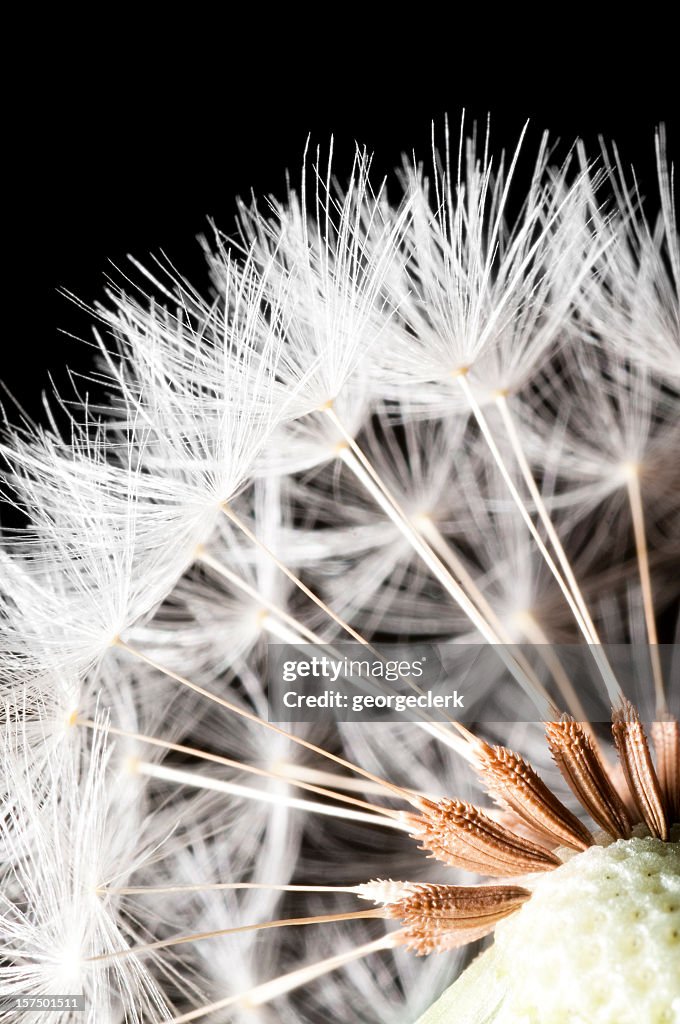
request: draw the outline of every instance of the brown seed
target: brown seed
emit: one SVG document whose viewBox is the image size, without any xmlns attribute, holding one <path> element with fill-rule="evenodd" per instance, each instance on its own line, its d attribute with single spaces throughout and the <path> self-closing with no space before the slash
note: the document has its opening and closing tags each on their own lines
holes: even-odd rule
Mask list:
<svg viewBox="0 0 680 1024">
<path fill-rule="evenodd" d="M 669 831 L 660 784 L 654 768 L 646 736 L 637 711 L 628 700 L 622 699 L 621 706 L 612 710 L 612 730 L 614 739 L 629 789 L 642 816 L 653 835 L 663 840 L 668 840 Z"/>
<path fill-rule="evenodd" d="M 545 724 L 547 740 L 553 757 L 565 780 L 590 816 L 607 832 L 615 838 L 628 838 L 631 833 L 631 823 L 624 806 L 609 779 L 595 747 L 583 726 L 567 716 L 563 716 L 562 720 Z"/>
<path fill-rule="evenodd" d="M 664 801 L 667 817 L 670 822 L 680 822 L 680 726 L 677 720 L 669 714 L 663 720 L 652 723 L 651 732 L 656 754 L 657 773 Z"/>
<path fill-rule="evenodd" d="M 557 856 L 544 848 L 517 835 L 468 802 L 444 799 L 435 802 L 424 799 L 421 826 L 412 836 L 422 842 L 421 848 L 428 850 L 439 860 L 452 866 L 500 877 L 552 869 L 562 863 Z"/>
<path fill-rule="evenodd" d="M 558 799 L 548 788 L 529 764 L 516 753 L 504 747 L 489 745 L 481 741 L 477 750 L 480 773 L 489 787 L 492 796 L 515 812 L 541 834 L 547 835 L 553 842 L 558 842 L 578 850 L 586 849 L 593 844 L 593 839 L 587 828 Z"/>
<path fill-rule="evenodd" d="M 482 937 L 492 931 L 497 922 L 515 911 L 531 897 L 530 891 L 522 887 L 509 885 L 464 887 L 424 883 L 412 885 L 410 895 L 386 907 L 390 917 L 401 919 L 405 927 L 401 932 L 405 946 L 419 955 L 451 949 Z"/>
</svg>

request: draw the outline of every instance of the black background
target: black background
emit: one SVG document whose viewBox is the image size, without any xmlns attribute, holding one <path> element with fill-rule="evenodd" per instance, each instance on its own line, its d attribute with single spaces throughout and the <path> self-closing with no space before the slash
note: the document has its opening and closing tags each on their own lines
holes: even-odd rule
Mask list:
<svg viewBox="0 0 680 1024">
<path fill-rule="evenodd" d="M 142 26 L 129 13 L 104 8 L 105 17 L 97 27 L 77 19 L 42 25 L 41 53 L 25 47 L 9 95 L 5 130 L 10 187 L 6 189 L 3 381 L 30 414 L 41 420 L 41 391 L 67 387 L 66 364 L 81 372 L 91 366 L 91 351 L 68 336 L 91 337 L 91 318 L 61 294 L 65 289 L 89 304 L 100 298 L 112 264 L 125 270 L 127 252 L 142 260 L 163 249 L 179 269 L 201 286 L 205 274 L 196 238 L 212 216 L 223 230 L 232 230 L 236 195 L 285 193 L 285 171 L 298 180 L 306 138 L 325 148 L 334 134 L 338 176 L 350 170 L 355 140 L 374 152 L 375 179 L 390 172 L 404 150 L 428 161 L 432 120 L 441 129 L 447 111 L 455 134 L 463 107 L 469 122 L 491 115 L 493 148 L 514 147 L 525 120 L 531 119 L 526 154 L 534 152 L 544 128 L 561 141 L 561 153 L 580 135 L 595 153 L 598 133 L 617 140 L 624 163 L 635 163 L 643 189 L 655 202 L 654 127 L 666 120 L 672 149 L 677 143 L 672 85 L 674 60 L 663 53 L 664 26 L 655 27 L 652 74 L 641 63 L 651 51 L 638 24 L 624 44 L 604 26 L 596 36 L 591 21 L 570 38 L 569 27 L 526 26 L 543 35 L 491 40 L 489 25 L 368 26 L 357 11 L 325 10 L 337 23 L 273 24 L 264 9 L 253 10 L 263 24 L 221 23 L 198 10 L 192 24 Z M 11 420 L 17 417 L 5 395 L 4 406 Z M 566 32 L 564 52 L 556 47 Z"/>
</svg>

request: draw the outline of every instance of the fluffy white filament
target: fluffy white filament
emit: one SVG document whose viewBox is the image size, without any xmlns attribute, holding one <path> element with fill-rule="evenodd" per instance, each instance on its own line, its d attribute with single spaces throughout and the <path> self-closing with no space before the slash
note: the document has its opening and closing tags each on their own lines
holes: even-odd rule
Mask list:
<svg viewBox="0 0 680 1024">
<path fill-rule="evenodd" d="M 650 644 L 638 667 L 641 687 L 663 713 L 672 705 L 672 660 L 662 657 L 663 621 L 677 612 L 679 559 L 680 263 L 673 184 L 663 129 L 657 134 L 659 217 L 651 220 L 614 149 L 591 161 L 579 144 L 558 167 L 545 136 L 527 181 L 521 181 L 526 131 L 509 160 L 493 156 L 488 135 L 450 143 L 429 171 L 406 160 L 396 183 L 371 184 L 371 159 L 359 150 L 345 186 L 319 154 L 286 199 L 239 207 L 239 237 L 206 243 L 214 291 L 205 295 L 165 262 L 135 269 L 95 307 L 101 404 L 58 399 L 45 427 L 6 425 L 0 444 L 4 497 L 27 526 L 3 532 L 0 554 L 0 801 L 0 993 L 86 995 L 88 1024 L 339 1020 L 412 1021 L 456 974 L 459 954 L 423 959 L 409 955 L 383 923 L 365 915 L 341 924 L 349 894 L 380 902 L 398 897 L 402 886 L 384 878 L 461 882 L 463 875 L 427 859 L 410 838 L 420 796 L 487 800 L 467 768 L 474 749 L 466 729 L 437 722 L 269 724 L 266 683 L 269 642 L 334 646 L 350 638 L 377 657 L 387 642 L 440 640 L 446 678 L 467 680 L 466 643 L 498 646 L 468 694 L 489 739 L 523 749 L 551 783 L 556 777 L 535 723 L 492 725 L 512 717 L 519 685 L 543 718 L 564 710 L 583 718 L 578 681 L 554 644 L 589 646 L 599 670 L 602 705 L 618 697 L 620 683 L 601 642 Z M 316 929 L 249 931 L 268 922 L 308 919 L 316 910 L 325 924 Z M 76 1024 L 81 1016 L 63 1012 L 58 1024 Z"/>
</svg>

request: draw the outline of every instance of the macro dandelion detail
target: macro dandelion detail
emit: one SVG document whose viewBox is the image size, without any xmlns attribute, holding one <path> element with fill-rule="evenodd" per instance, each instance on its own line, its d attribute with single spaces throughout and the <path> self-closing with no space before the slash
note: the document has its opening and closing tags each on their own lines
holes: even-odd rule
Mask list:
<svg viewBox="0 0 680 1024">
<path fill-rule="evenodd" d="M 26 998 L 82 996 L 84 1009 L 52 1008 L 58 1024 L 169 1024 L 254 1021 L 456 1024 L 673 1024 L 680 1019 L 680 772 L 678 590 L 680 503 L 680 248 L 664 129 L 657 132 L 658 215 L 652 215 L 612 147 L 590 155 L 579 142 L 560 164 L 546 135 L 527 176 L 525 132 L 511 157 L 492 155 L 490 139 L 463 126 L 423 165 L 406 158 L 394 181 L 374 182 L 371 157 L 358 149 L 348 183 L 335 180 L 332 157 L 306 157 L 300 186 L 279 199 L 239 204 L 236 233 L 203 239 L 212 286 L 203 294 L 165 259 L 133 264 L 93 309 L 96 395 L 56 396 L 41 426 L 7 407 L 1 445 L 4 500 L 26 523 L 2 536 L 2 747 L 0 1019 L 21 1020 Z M 410 720 L 272 720 L 269 681 L 273 645 L 338 653 L 346 642 L 384 667 L 392 644 L 436 644 L 445 678 L 467 688 L 468 715 L 419 713 Z M 492 654 L 471 672 L 470 649 Z"/>
</svg>

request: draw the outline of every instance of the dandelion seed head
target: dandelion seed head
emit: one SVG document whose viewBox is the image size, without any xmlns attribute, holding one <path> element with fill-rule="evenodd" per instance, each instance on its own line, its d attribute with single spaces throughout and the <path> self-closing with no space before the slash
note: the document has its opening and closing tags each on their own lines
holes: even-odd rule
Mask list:
<svg viewBox="0 0 680 1024">
<path fill-rule="evenodd" d="M 668 1020 L 677 1007 L 679 732 L 672 710 L 675 661 L 658 653 L 678 591 L 678 251 L 672 183 L 662 132 L 657 139 L 661 214 L 651 221 L 615 150 L 592 162 L 579 143 L 559 165 L 544 135 L 522 193 L 520 148 L 498 161 L 486 136 L 462 126 L 457 153 L 448 134 L 431 171 L 405 160 L 395 189 L 374 181 L 369 154 L 358 149 L 348 184 L 335 181 L 332 158 L 306 157 L 300 191 L 239 208 L 239 237 L 205 240 L 214 290 L 206 299 L 164 256 L 113 283 L 95 313 L 102 404 L 57 399 L 67 426 L 6 428 L 0 454 L 7 469 L 3 492 L 29 525 L 6 533 L 0 553 L 1 846 L 2 991 L 85 991 L 89 1023 L 356 1020 L 366 1022 L 519 1021 Z M 267 643 L 334 645 L 348 637 L 379 659 L 386 642 L 439 640 L 443 675 L 461 687 L 479 728 L 437 721 L 276 723 L 268 721 Z M 581 679 L 554 643 L 580 644 L 607 712 L 613 705 L 613 735 L 589 722 L 580 702 Z M 602 642 L 627 644 L 645 690 L 636 711 Z M 426 1008 L 459 971 L 468 946 L 495 933 L 494 944 L 429 1012 Z M 516 722 L 518 685 L 545 720 Z M 472 673 L 466 644 L 485 645 Z"/>
<path fill-rule="evenodd" d="M 618 841 L 606 847 L 593 847 L 539 880 L 528 903 L 496 928 L 494 944 L 494 979 L 506 978 L 508 985 L 502 1009 L 493 1019 L 501 1023 L 538 1015 L 547 1024 L 568 1018 L 600 1022 L 648 1021 L 652 1024 L 666 1024 L 680 1001 L 680 975 L 676 967 L 680 942 L 680 856 L 677 844 L 665 844 L 649 837 Z"/>
</svg>

